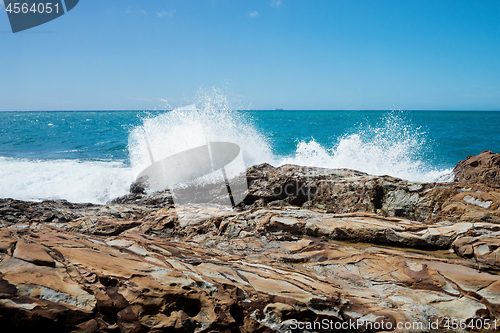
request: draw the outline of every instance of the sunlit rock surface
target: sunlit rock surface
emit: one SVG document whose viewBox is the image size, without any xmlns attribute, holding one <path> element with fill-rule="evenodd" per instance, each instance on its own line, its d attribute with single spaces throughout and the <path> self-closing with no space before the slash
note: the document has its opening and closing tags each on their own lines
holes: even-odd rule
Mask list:
<svg viewBox="0 0 500 333">
<path fill-rule="evenodd" d="M 493 186 L 500 186 L 500 154 L 496 154 L 488 150 L 481 152 L 481 154 L 467 157 L 467 159 L 459 162 L 455 167 L 453 171 L 456 181 L 464 183 L 480 183 Z"/>
<path fill-rule="evenodd" d="M 143 194 L 138 191 L 104 206 L 73 204 L 64 201 L 35 203 L 0 199 L 0 324 L 3 331 L 31 331 L 43 328 L 52 332 L 313 332 L 314 323 L 357 323 L 356 328 L 345 331 L 382 331 L 381 327 L 400 332 L 429 332 L 428 323 L 440 323 L 435 332 L 458 332 L 471 330 L 451 327 L 450 319 L 471 323 L 500 322 L 500 249 L 499 187 L 480 183 L 413 183 L 386 176 L 376 177 L 350 170 L 330 170 L 286 165 L 280 168 L 262 165 L 248 169 L 249 194 L 235 211 L 217 205 L 217 193 L 211 193 L 212 203 L 195 203 L 177 208 L 168 193 Z M 397 323 L 422 323 L 410 329 L 397 329 Z M 177 217 L 180 210 L 185 214 L 182 220 Z"/>
</svg>

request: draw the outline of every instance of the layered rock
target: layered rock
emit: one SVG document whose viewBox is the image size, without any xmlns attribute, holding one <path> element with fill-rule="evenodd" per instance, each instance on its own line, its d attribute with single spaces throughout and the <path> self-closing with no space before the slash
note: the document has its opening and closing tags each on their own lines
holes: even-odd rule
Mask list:
<svg viewBox="0 0 500 333">
<path fill-rule="evenodd" d="M 116 331 L 131 332 L 173 330 L 193 332 L 239 331 L 243 332 L 284 331 L 294 327 L 294 320 L 306 322 L 359 323 L 359 330 L 382 322 L 386 325 L 408 322 L 444 321 L 448 317 L 460 319 L 493 319 L 500 315 L 497 305 L 500 301 L 500 277 L 491 270 L 499 266 L 496 261 L 471 260 L 466 245 L 471 243 L 478 258 L 488 252 L 483 245 L 471 242 L 471 235 L 493 239 L 500 233 L 498 226 L 489 224 L 429 225 L 399 218 L 386 218 L 371 214 L 326 214 L 322 212 L 290 208 L 258 208 L 238 213 L 225 213 L 214 219 L 201 220 L 186 227 L 179 226 L 174 207 L 154 211 L 139 224 L 113 236 L 97 235 L 83 226 L 79 230 L 86 233 L 75 233 L 69 230 L 86 223 L 83 219 L 58 229 L 49 223 L 36 223 L 19 228 L 14 225 L 2 229 L 0 236 L 1 261 L 0 266 L 0 322 L 8 329 L 25 329 L 42 324 L 53 331 Z M 465 258 L 439 249 L 456 248 Z M 170 237 L 162 237 L 170 229 Z"/>
<path fill-rule="evenodd" d="M 496 154 L 488 150 L 486 150 L 475 156 L 470 156 L 465 160 L 458 162 L 453 171 L 455 177 L 455 181 L 462 183 L 479 183 L 491 186 L 500 186 L 500 154 Z"/>
<path fill-rule="evenodd" d="M 387 176 L 374 176 L 351 170 L 337 170 L 287 165 L 277 168 L 265 164 L 248 169 L 249 185 L 249 194 L 241 207 L 246 208 L 272 206 L 294 206 L 310 209 L 316 209 L 339 214 L 343 213 L 362 212 L 373 213 L 385 216 L 401 217 L 427 223 L 454 222 L 481 222 L 500 223 L 500 192 L 498 188 L 480 184 L 466 184 L 453 182 L 441 183 L 417 183 Z"/>
<path fill-rule="evenodd" d="M 249 191 L 244 201 L 233 211 L 218 205 L 224 193 L 214 186 L 197 200 L 210 202 L 175 205 L 170 192 L 146 194 L 138 187 L 132 187 L 133 193 L 105 206 L 74 204 L 63 201 L 32 203 L 8 199 L 0 200 L 0 326 L 4 331 L 30 331 L 42 327 L 54 332 L 259 332 L 335 331 L 337 327 L 350 331 L 464 332 L 469 329 L 454 328 L 449 319 L 461 321 L 473 328 L 500 320 L 500 204 L 500 189 L 489 183 L 458 183 L 414 183 L 387 176 L 376 177 L 352 170 L 333 170 L 286 165 L 278 168 L 264 164 L 250 168 L 247 172 Z"/>
<path fill-rule="evenodd" d="M 374 176 L 356 171 L 344 169 L 329 169 L 286 165 L 276 168 L 267 164 L 263 164 L 247 169 L 247 179 L 239 180 L 248 182 L 248 194 L 237 209 L 243 210 L 259 207 L 282 207 L 293 206 L 309 209 L 316 209 L 338 214 L 358 212 L 372 213 L 392 217 L 401 217 L 421 222 L 432 223 L 462 221 L 500 223 L 500 202 L 499 189 L 494 186 L 453 182 L 437 183 L 416 183 L 388 176 Z M 160 207 L 158 201 L 171 205 L 174 201 L 169 191 L 149 195 L 133 194 L 114 200 L 115 203 L 144 205 L 156 208 Z M 221 203 L 227 195 L 225 188 L 205 189 L 198 191 L 206 195 L 198 197 L 199 202 Z"/>
</svg>

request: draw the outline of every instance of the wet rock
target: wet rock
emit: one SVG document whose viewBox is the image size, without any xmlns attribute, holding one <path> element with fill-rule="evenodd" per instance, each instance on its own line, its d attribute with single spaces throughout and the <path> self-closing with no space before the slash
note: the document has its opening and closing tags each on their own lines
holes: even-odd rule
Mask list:
<svg viewBox="0 0 500 333">
<path fill-rule="evenodd" d="M 319 209 L 338 214 L 356 212 L 378 213 L 390 216 L 406 217 L 424 222 L 428 217 L 430 208 L 421 197 L 422 193 L 430 188 L 434 187 L 434 184 L 417 184 L 386 176 L 377 177 L 353 170 L 341 169 L 327 169 L 312 167 L 303 167 L 291 165 L 286 165 L 276 168 L 266 164 L 248 168 L 247 174 L 250 183 L 248 194 L 242 207 L 246 209 L 254 207 L 271 206 L 287 206 L 291 205 L 308 209 Z"/>
<path fill-rule="evenodd" d="M 125 205 L 132 204 L 150 207 L 155 208 L 160 208 L 164 206 L 173 204 L 173 197 L 170 192 L 167 190 L 162 192 L 157 192 L 149 194 L 135 193 L 131 193 L 121 197 L 111 200 L 108 204 L 116 204 Z"/>
<path fill-rule="evenodd" d="M 148 178 L 146 177 L 140 177 L 130 185 L 130 193 L 135 194 L 146 194 L 146 191 L 149 185 L 148 184 Z"/>
<path fill-rule="evenodd" d="M 400 217 L 428 223 L 449 222 L 456 220 L 469 220 L 500 223 L 500 213 L 496 210 L 500 203 L 500 189 L 483 184 L 468 185 L 456 183 L 415 183 L 388 176 L 374 176 L 353 170 L 341 169 L 329 169 L 286 165 L 276 168 L 266 164 L 249 167 L 246 173 L 248 192 L 243 202 L 238 205 L 237 209 L 246 210 L 258 207 L 285 207 L 294 206 L 306 209 L 317 209 L 338 214 L 358 212 L 374 213 L 385 216 Z M 114 203 L 143 205 L 153 208 L 160 208 L 176 203 L 169 190 L 146 195 L 140 194 L 132 194 L 113 200 Z M 227 201 L 226 187 L 208 186 L 199 189 L 202 194 L 193 202 L 215 204 Z M 237 181 L 243 181 L 240 176 Z M 182 191 L 177 194 L 182 196 Z"/>
<path fill-rule="evenodd" d="M 27 202 L 11 199 L 0 199 L 0 226 L 5 226 L 13 224 L 19 224 L 36 222 L 55 223 L 64 223 L 70 221 L 78 216 L 82 212 L 88 211 L 88 210 L 95 206 L 91 204 L 78 204 L 70 203 L 64 200 L 36 202 Z"/>
</svg>

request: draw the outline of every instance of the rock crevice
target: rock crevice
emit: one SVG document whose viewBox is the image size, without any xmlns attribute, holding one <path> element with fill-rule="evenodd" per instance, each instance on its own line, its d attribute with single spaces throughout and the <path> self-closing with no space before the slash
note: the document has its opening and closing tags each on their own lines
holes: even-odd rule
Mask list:
<svg viewBox="0 0 500 333">
<path fill-rule="evenodd" d="M 378 177 L 347 169 L 333 170 L 287 165 L 277 168 L 264 164 L 248 168 L 249 191 L 246 198 L 233 212 L 216 205 L 222 194 L 215 187 L 202 201 L 182 206 L 174 205 L 169 191 L 149 194 L 139 184 L 131 187 L 132 193 L 107 205 L 73 204 L 63 201 L 25 202 L 9 199 L 0 200 L 0 323 L 5 331 L 28 331 L 40 327 L 57 332 L 291 332 L 298 321 L 311 326 L 310 332 L 324 320 L 337 325 L 360 323 L 353 331 L 383 331 L 372 327 L 408 322 L 426 323 L 453 318 L 459 320 L 500 320 L 500 188 L 496 179 L 497 155 L 485 152 L 460 163 L 455 169 L 455 181 L 446 183 L 414 183 L 387 176 Z M 189 221 L 179 219 L 180 208 Z"/>
</svg>

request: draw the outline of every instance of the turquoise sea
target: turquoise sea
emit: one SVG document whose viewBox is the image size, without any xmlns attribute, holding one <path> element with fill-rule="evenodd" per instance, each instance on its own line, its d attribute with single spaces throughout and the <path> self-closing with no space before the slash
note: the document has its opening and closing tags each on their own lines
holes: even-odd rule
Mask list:
<svg viewBox="0 0 500 333">
<path fill-rule="evenodd" d="M 65 199 L 69 201 L 103 203 L 113 198 L 127 193 L 130 184 L 141 171 L 150 164 L 147 145 L 157 159 L 203 144 L 207 141 L 226 141 L 238 144 L 242 149 L 245 166 L 249 166 L 264 162 L 277 166 L 287 163 L 332 168 L 349 168 L 379 175 L 386 174 L 415 181 L 450 181 L 450 171 L 458 161 L 487 149 L 500 153 L 500 112 L 457 111 L 238 111 L 204 105 L 197 110 L 181 109 L 170 111 L 114 111 L 0 112 L 0 197 L 28 200 Z"/>
</svg>

